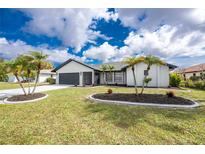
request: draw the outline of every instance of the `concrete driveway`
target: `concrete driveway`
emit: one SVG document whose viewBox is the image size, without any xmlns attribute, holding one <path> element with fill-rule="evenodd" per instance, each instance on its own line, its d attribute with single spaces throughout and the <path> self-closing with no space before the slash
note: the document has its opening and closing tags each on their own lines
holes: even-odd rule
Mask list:
<svg viewBox="0 0 205 154">
<path fill-rule="evenodd" d="M 72 87 L 69 85 L 44 85 L 36 87 L 35 93 L 36 92 L 41 92 L 53 90 L 63 89 L 65 88 Z M 2 99 L 3 100 L 5 98 L 10 96 L 23 94 L 23 92 L 21 88 L 19 88 L 15 89 L 1 90 L 0 91 L 0 104 Z M 28 89 L 29 88 L 25 88 L 26 92 Z M 33 88 L 34 87 L 31 87 L 31 91 Z"/>
</svg>

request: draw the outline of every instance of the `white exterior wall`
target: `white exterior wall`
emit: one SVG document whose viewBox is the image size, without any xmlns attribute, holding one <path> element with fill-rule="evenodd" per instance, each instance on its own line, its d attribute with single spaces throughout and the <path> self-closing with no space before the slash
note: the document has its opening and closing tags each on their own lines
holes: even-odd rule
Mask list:
<svg viewBox="0 0 205 154">
<path fill-rule="evenodd" d="M 14 83 L 18 82 L 15 76 L 13 75 L 9 75 L 8 82 L 10 83 Z M 22 81 L 24 80 L 20 77 L 19 76 L 20 81 Z"/>
<path fill-rule="evenodd" d="M 80 77 L 79 75 L 79 83 L 81 87 L 83 84 L 83 73 L 81 72 L 92 72 L 92 84 L 94 84 L 94 70 L 90 68 L 78 63 L 74 61 L 72 61 L 70 62 L 55 72 L 57 73 L 56 80 L 56 84 L 59 84 L 59 73 L 79 73 Z"/>
<path fill-rule="evenodd" d="M 13 75 L 9 75 L 8 82 L 14 83 L 18 81 L 17 80 L 15 76 Z"/>
<path fill-rule="evenodd" d="M 153 78 L 152 79 L 150 83 L 149 81 L 148 87 L 168 87 L 169 85 L 169 70 L 168 66 L 164 66 L 152 65 L 149 72 L 149 77 Z M 143 63 L 138 63 L 140 64 L 135 65 L 135 73 L 137 82 L 137 86 L 142 86 L 143 81 L 144 77 L 144 70 L 146 70 L 147 66 L 147 65 Z M 134 86 L 134 82 L 133 75 L 131 68 L 132 67 L 128 67 L 126 72 L 127 76 L 127 85 L 130 86 Z"/>
</svg>

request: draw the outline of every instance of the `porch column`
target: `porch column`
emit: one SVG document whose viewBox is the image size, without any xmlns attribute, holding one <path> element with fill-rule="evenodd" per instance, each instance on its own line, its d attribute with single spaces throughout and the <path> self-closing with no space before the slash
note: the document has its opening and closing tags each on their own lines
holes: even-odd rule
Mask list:
<svg viewBox="0 0 205 154">
<path fill-rule="evenodd" d="M 92 83 L 94 86 L 95 78 L 95 71 L 92 71 Z"/>
<path fill-rule="evenodd" d="M 113 85 L 115 82 L 115 78 L 113 77 L 115 77 L 114 73 L 115 75 L 115 72 L 112 72 L 112 81 Z"/>
</svg>

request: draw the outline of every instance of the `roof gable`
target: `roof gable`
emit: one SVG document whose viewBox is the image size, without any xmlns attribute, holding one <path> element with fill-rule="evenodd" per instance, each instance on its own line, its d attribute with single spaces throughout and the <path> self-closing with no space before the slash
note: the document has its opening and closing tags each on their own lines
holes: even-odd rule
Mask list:
<svg viewBox="0 0 205 154">
<path fill-rule="evenodd" d="M 53 70 L 51 71 L 54 72 L 55 72 L 69 63 L 73 61 L 77 63 L 92 69 L 97 70 L 97 69 L 92 67 L 88 65 L 73 59 L 69 59 L 57 67 Z"/>
</svg>

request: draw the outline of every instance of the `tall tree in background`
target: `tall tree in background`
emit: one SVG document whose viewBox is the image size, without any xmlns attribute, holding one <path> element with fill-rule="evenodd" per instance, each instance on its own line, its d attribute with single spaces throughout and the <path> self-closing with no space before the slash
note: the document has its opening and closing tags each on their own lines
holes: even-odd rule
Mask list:
<svg viewBox="0 0 205 154">
<path fill-rule="evenodd" d="M 8 81 L 8 77 L 7 73 L 5 69 L 5 64 L 4 60 L 0 58 L 0 82 L 4 82 Z"/>
</svg>

